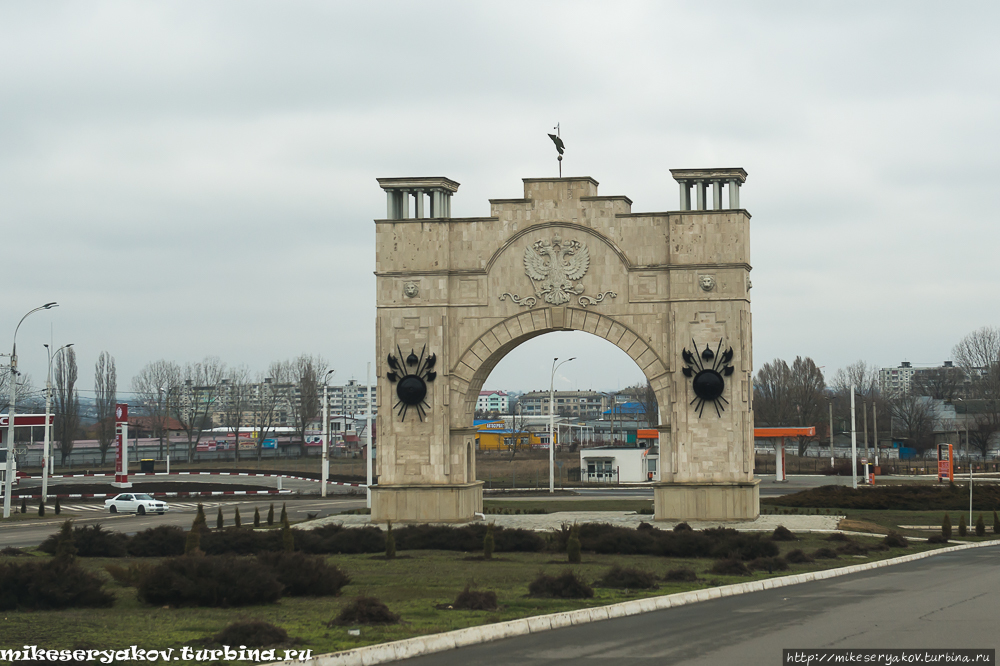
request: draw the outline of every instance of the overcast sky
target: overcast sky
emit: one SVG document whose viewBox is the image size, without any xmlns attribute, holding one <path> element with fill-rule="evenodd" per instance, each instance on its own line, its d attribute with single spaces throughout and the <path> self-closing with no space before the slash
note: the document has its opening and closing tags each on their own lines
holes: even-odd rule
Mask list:
<svg viewBox="0 0 1000 666">
<path fill-rule="evenodd" d="M 564 174 L 594 176 L 603 195 L 627 194 L 635 212 L 677 210 L 679 193 L 668 169 L 741 166 L 749 173 L 740 201 L 751 213 L 754 362 L 808 355 L 829 374 L 858 358 L 880 365 L 942 362 L 963 334 L 998 321 L 997 155 L 1000 88 L 1000 6 L 995 3 L 887 2 L 357 2 L 0 2 L 0 208 L 4 269 L 0 346 L 7 351 L 19 317 L 38 304 L 58 300 L 60 308 L 32 315 L 17 334 L 21 368 L 43 384 L 46 359 L 43 342 L 76 343 L 82 388 L 92 389 L 93 364 L 102 349 L 116 357 L 122 390 L 145 362 L 162 358 L 183 363 L 209 355 L 262 372 L 270 361 L 312 352 L 328 359 L 338 380 L 365 379 L 365 361 L 374 359 L 374 219 L 386 214 L 376 177 L 442 175 L 461 182 L 451 210 L 456 217 L 489 215 L 488 199 L 522 196 L 521 177 L 556 176 L 553 147 L 545 135 L 559 121 L 567 147 Z M 547 389 L 552 357 L 580 357 L 561 368 L 556 387 L 612 390 L 638 381 L 642 374 L 627 356 L 587 333 L 546 335 L 521 346 L 496 368 L 486 388 Z"/>
</svg>

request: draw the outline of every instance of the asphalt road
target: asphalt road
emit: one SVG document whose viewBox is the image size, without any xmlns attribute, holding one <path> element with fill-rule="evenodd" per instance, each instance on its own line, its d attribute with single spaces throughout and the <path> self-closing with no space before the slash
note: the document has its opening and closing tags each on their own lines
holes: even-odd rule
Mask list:
<svg viewBox="0 0 1000 666">
<path fill-rule="evenodd" d="M 587 624 L 459 649 L 405 661 L 406 666 L 456 666 L 495 665 L 540 666 L 554 664 L 613 664 L 617 666 L 715 665 L 780 665 L 782 649 L 857 648 L 998 648 L 996 605 L 1000 594 L 1000 547 L 988 547 L 945 554 L 869 572 L 689 605 L 625 618 Z"/>
<path fill-rule="evenodd" d="M 214 527 L 218 508 L 222 508 L 226 525 L 232 525 L 236 506 L 240 509 L 241 520 L 244 525 L 252 522 L 255 508 L 259 509 L 263 521 L 271 503 L 275 503 L 276 519 L 282 503 L 286 504 L 290 521 L 303 520 L 312 512 L 321 517 L 351 509 L 363 508 L 366 503 L 364 494 L 353 497 L 338 496 L 321 499 L 317 497 L 300 499 L 287 496 L 270 496 L 258 499 L 235 500 L 210 498 L 201 498 L 209 525 Z M 160 525 L 174 525 L 190 527 L 196 509 L 197 499 L 168 499 L 172 510 L 164 515 L 146 515 L 108 514 L 103 511 L 103 502 L 66 502 L 65 517 L 72 517 L 75 525 L 88 525 L 99 523 L 108 528 L 129 534 Z M 0 524 L 0 548 L 10 546 L 19 547 L 37 545 L 59 528 L 62 516 L 57 520 L 29 520 Z M 29 511 L 35 509 L 29 505 Z"/>
</svg>

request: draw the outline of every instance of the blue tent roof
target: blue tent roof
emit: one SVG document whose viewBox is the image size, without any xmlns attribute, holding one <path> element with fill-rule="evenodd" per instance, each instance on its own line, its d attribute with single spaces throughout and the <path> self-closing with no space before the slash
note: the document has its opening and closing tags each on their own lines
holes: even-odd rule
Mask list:
<svg viewBox="0 0 1000 666">
<path fill-rule="evenodd" d="M 620 405 L 617 405 L 613 408 L 614 414 L 645 414 L 645 409 L 641 402 L 627 402 Z M 603 414 L 608 415 L 612 414 L 612 408 L 603 412 Z"/>
</svg>

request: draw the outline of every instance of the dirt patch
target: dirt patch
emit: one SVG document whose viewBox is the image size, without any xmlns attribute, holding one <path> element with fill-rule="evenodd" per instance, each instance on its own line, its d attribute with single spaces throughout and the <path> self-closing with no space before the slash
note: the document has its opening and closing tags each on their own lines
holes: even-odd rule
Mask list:
<svg viewBox="0 0 1000 666">
<path fill-rule="evenodd" d="M 874 533 L 879 534 L 884 534 L 888 535 L 892 530 L 888 528 L 871 522 L 847 519 L 845 518 L 838 523 L 838 529 L 848 531 Z"/>
</svg>

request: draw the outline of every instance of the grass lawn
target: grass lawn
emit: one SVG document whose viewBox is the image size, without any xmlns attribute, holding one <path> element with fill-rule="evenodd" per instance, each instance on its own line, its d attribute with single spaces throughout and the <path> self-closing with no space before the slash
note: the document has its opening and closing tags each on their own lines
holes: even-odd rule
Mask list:
<svg viewBox="0 0 1000 666">
<path fill-rule="evenodd" d="M 0 615 L 3 646 L 36 645 L 51 649 L 118 649 L 135 644 L 144 649 L 178 648 L 185 645 L 197 648 L 228 624 L 239 619 L 260 619 L 280 626 L 302 642 L 295 648 L 310 649 L 317 654 L 476 625 L 770 577 L 760 571 L 751 577 L 723 576 L 708 573 L 714 561 L 706 559 L 671 559 L 658 557 L 584 554 L 581 565 L 568 565 L 565 554 L 545 553 L 496 553 L 492 561 L 475 560 L 472 554 L 438 551 L 400 551 L 398 558 L 390 561 L 370 555 L 330 556 L 327 560 L 345 570 L 352 580 L 339 597 L 283 598 L 273 605 L 228 609 L 183 609 L 150 607 L 138 601 L 135 590 L 115 583 L 102 568 L 107 563 L 123 564 L 129 560 L 89 559 L 77 558 L 83 567 L 100 572 L 107 580 L 106 587 L 118 597 L 113 608 L 30 612 L 7 612 Z M 593 583 L 614 564 L 637 567 L 661 576 L 670 569 L 687 566 L 697 572 L 699 580 L 691 583 L 662 583 L 656 590 L 630 591 L 596 588 L 593 600 L 534 599 L 527 597 L 528 585 L 540 572 L 559 574 L 571 567 L 586 582 Z M 360 636 L 349 636 L 347 627 L 325 627 L 352 598 L 362 594 L 378 597 L 403 618 L 401 625 L 361 628 Z M 920 551 L 935 547 L 921 542 L 904 549 L 871 552 L 869 556 L 846 556 L 796 566 L 773 576 L 851 565 Z M 436 606 L 450 603 L 466 585 L 496 592 L 502 609 L 496 612 L 440 610 Z M 836 548 L 840 543 L 825 541 L 825 535 L 800 535 L 800 541 L 778 543 L 782 553 L 799 547 L 809 553 L 823 546 Z M 878 538 L 860 537 L 857 541 L 871 545 L 880 542 Z M 17 561 L 25 558 L 0 557 L 0 561 Z"/>
</svg>

